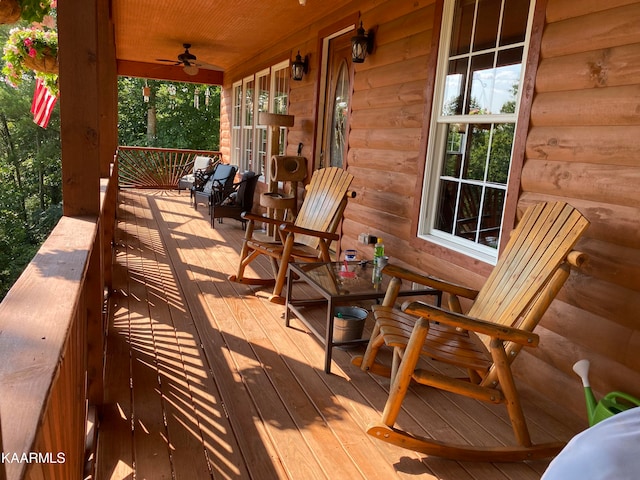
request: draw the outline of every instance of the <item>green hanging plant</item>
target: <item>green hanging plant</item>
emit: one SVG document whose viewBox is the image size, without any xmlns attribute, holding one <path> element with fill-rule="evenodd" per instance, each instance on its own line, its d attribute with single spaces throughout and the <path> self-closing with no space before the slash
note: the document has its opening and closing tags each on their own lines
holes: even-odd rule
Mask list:
<svg viewBox="0 0 640 480">
<path fill-rule="evenodd" d="M 51 14 L 52 10 L 56 8 L 57 0 L 0 0 L 0 23 L 15 23 L 21 18 L 31 23 L 32 22 L 41 23 L 46 16 Z"/>
<path fill-rule="evenodd" d="M 53 95 L 58 95 L 58 62 L 57 58 L 58 48 L 58 35 L 54 29 L 31 27 L 29 28 L 13 28 L 3 50 L 3 56 L 4 66 L 1 71 L 5 76 L 5 81 L 10 85 L 16 88 L 21 84 L 24 75 L 30 70 L 35 71 L 36 78 L 40 78 Z"/>
<path fill-rule="evenodd" d="M 45 16 L 50 15 L 52 8 L 56 7 L 57 0 L 19 0 L 22 11 L 21 18 L 29 22 L 42 22 Z"/>
</svg>

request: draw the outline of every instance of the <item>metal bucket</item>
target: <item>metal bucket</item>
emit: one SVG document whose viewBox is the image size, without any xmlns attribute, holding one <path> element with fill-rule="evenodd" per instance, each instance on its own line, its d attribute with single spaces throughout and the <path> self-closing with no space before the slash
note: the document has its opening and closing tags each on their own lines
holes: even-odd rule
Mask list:
<svg viewBox="0 0 640 480">
<path fill-rule="evenodd" d="M 365 325 L 365 321 L 368 315 L 368 311 L 364 308 L 352 306 L 339 306 L 334 309 L 334 317 L 333 340 L 335 343 L 352 341 L 361 339 Z"/>
</svg>

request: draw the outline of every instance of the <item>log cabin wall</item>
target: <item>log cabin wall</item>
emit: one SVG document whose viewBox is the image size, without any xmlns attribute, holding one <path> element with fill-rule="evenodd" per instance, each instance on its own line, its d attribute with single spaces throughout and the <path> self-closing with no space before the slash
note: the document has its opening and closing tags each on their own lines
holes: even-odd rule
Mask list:
<svg viewBox="0 0 640 480">
<path fill-rule="evenodd" d="M 542 348 L 524 357 L 519 365 L 521 372 L 533 383 L 569 405 L 576 405 L 583 410 L 580 399 L 581 392 L 571 368 L 576 359 L 587 358 L 591 361 L 591 384 L 599 394 L 619 389 L 640 397 L 640 315 L 640 189 L 640 138 L 638 134 L 640 123 L 640 2 L 626 0 L 576 2 L 572 0 L 549 0 L 547 8 L 524 163 L 522 171 L 519 206 L 524 207 L 535 202 L 558 198 L 570 202 L 589 218 L 592 224 L 577 247 L 589 255 L 589 261 L 581 271 L 573 273 L 542 322 L 540 330 Z M 551 375 L 554 382 L 544 382 Z"/>
<path fill-rule="evenodd" d="M 518 197 L 518 211 L 537 201 L 560 199 L 577 206 L 593 223 L 577 247 L 589 254 L 589 262 L 579 271 L 574 271 L 540 325 L 541 347 L 523 352 L 514 367 L 520 379 L 576 413 L 584 416 L 583 388 L 571 368 L 576 359 L 587 358 L 592 362 L 591 381 L 597 396 L 612 390 L 622 390 L 640 397 L 640 357 L 634 354 L 640 346 L 640 228 L 639 149 L 640 97 L 640 1 L 613 0 L 607 1 L 539 0 L 546 5 L 537 72 Z M 356 242 L 359 232 L 380 235 L 392 260 L 478 289 L 492 267 L 477 260 L 455 260 L 447 250 L 417 240 L 415 231 L 425 159 L 424 140 L 428 133 L 428 113 L 432 90 L 428 79 L 429 65 L 433 65 L 441 14 L 437 0 L 377 2 L 354 1 L 308 30 L 293 33 L 289 39 L 256 54 L 255 64 L 226 72 L 221 111 L 221 151 L 229 159 L 232 83 L 269 65 L 271 59 L 294 58 L 296 51 L 309 55 L 310 67 L 302 82 L 291 82 L 289 113 L 295 115 L 295 124 L 288 132 L 287 154 L 295 154 L 299 142 L 304 144 L 303 156 L 312 157 L 317 105 L 318 35 L 340 19 L 360 15 L 366 27 L 377 26 L 375 52 L 354 69 L 347 168 L 355 177 L 352 187 L 358 194 L 347 207 L 342 228 L 342 248 L 356 248 L 362 257 L 371 258 L 372 250 Z"/>
</svg>

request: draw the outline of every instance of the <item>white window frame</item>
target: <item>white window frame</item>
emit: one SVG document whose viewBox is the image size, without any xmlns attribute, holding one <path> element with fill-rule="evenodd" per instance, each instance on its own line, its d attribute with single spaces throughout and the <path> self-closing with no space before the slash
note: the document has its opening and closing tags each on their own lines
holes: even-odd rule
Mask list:
<svg viewBox="0 0 640 480">
<path fill-rule="evenodd" d="M 271 151 L 270 139 L 266 132 L 266 126 L 259 124 L 259 114 L 261 105 L 258 93 L 260 88 L 260 81 L 268 77 L 269 96 L 267 103 L 269 112 L 275 113 L 276 73 L 286 69 L 284 77 L 288 82 L 290 62 L 286 60 L 248 76 L 232 84 L 232 116 L 231 163 L 238 165 L 240 171 L 251 169 L 266 179 L 269 175 L 270 161 L 268 157 Z M 253 89 L 252 106 L 253 118 L 251 124 L 247 124 L 247 106 L 245 102 L 247 98 L 247 89 L 251 84 Z M 286 138 L 287 128 L 283 127 L 280 134 L 281 150 L 286 144 Z M 288 110 L 288 84 L 287 82 L 286 104 L 286 110 Z M 241 94 L 238 99 L 237 88 L 241 88 Z M 261 160 L 264 156 L 264 170 Z M 266 136 L 266 143 L 263 141 Z M 240 105 L 237 104 L 240 99 Z"/>
<path fill-rule="evenodd" d="M 254 139 L 253 143 L 254 147 L 253 156 L 254 161 L 250 168 L 258 175 L 262 175 L 266 168 L 266 158 L 268 155 L 268 142 L 267 127 L 259 123 L 260 115 L 260 111 L 269 111 L 269 105 L 271 94 L 270 86 L 271 80 L 269 77 L 272 71 L 268 68 L 255 74 L 255 85 L 254 108 L 255 115 L 254 122 Z M 266 109 L 261 109 L 260 95 L 262 83 L 266 79 L 267 85 L 267 92 Z M 263 159 L 265 168 L 263 170 Z"/>
<path fill-rule="evenodd" d="M 467 240 L 458 236 L 435 229 L 435 221 L 438 213 L 440 177 L 444 160 L 444 149 L 447 138 L 447 125 L 454 123 L 471 123 L 470 115 L 441 115 L 449 58 L 449 51 L 456 0 L 445 0 L 442 21 L 442 25 L 432 112 L 430 123 L 428 145 L 418 230 L 418 237 L 452 250 L 493 265 L 497 264 L 498 249 Z M 474 115 L 474 123 L 514 123 L 516 132 L 518 113 L 522 97 L 522 88 L 519 89 L 517 96 L 515 114 L 494 114 Z M 536 0 L 531 0 L 526 34 L 523 44 L 523 53 L 520 86 L 522 86 L 525 74 L 526 60 Z M 501 233 L 504 222 L 504 207 L 500 229 Z M 508 178 L 504 184 L 505 195 L 509 182 Z M 510 169 L 513 165 L 513 156 L 510 162 Z M 486 185 L 497 186 L 486 182 L 482 182 Z"/>
<path fill-rule="evenodd" d="M 255 126 L 257 113 L 255 109 L 256 99 L 256 79 L 254 75 L 243 78 L 242 83 L 242 121 L 241 125 L 242 131 L 242 137 L 240 157 L 238 164 L 240 171 L 253 169 L 253 164 L 255 157 Z M 248 120 L 249 111 L 252 117 Z M 250 89 L 252 89 L 252 93 L 249 94 Z"/>
<path fill-rule="evenodd" d="M 237 165 L 241 156 L 242 134 L 242 81 L 239 81 L 232 84 L 232 108 L 231 131 L 231 163 Z"/>
</svg>

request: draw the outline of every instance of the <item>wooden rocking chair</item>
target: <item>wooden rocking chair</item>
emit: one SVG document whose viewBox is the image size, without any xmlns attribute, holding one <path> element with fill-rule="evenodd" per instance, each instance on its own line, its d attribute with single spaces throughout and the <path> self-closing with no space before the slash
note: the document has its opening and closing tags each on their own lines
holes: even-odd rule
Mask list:
<svg viewBox="0 0 640 480">
<path fill-rule="evenodd" d="M 306 188 L 306 195 L 294 222 L 286 222 L 250 213 L 244 213 L 243 217 L 248 223 L 240 257 L 240 262 L 237 275 L 230 276 L 229 280 L 247 284 L 262 285 L 275 285 L 269 301 L 284 304 L 284 298 L 281 294 L 285 283 L 289 261 L 306 262 L 331 262 L 329 249 L 331 242 L 340 239 L 336 231 L 347 203 L 348 189 L 353 179 L 352 175 L 340 168 L 331 167 L 318 170 L 313 175 L 310 183 Z M 244 273 L 246 266 L 262 254 L 269 256 L 274 274 L 273 279 L 245 278 Z M 278 226 L 279 241 L 263 240 L 254 235 L 254 223 L 270 223 Z"/>
<path fill-rule="evenodd" d="M 560 442 L 533 445 L 531 441 L 510 366 L 523 346 L 537 346 L 540 338 L 532 331 L 568 277 L 571 265 L 578 266 L 584 261 L 584 255 L 571 249 L 590 223 L 576 210 L 565 203 L 543 203 L 529 208 L 513 233 L 497 265 L 479 292 L 416 273 L 394 265 L 388 265 L 383 271 L 393 277 L 382 305 L 373 307 L 376 323 L 364 357 L 355 358 L 353 362 L 364 370 L 391 376 L 390 394 L 382 415 L 382 422 L 367 429 L 370 435 L 390 443 L 427 454 L 458 460 L 495 461 L 517 461 L 548 457 L 557 454 L 564 445 Z M 423 384 L 488 402 L 505 404 L 518 445 L 487 447 L 450 444 L 410 434 L 394 427 L 411 380 Z M 405 306 L 401 311 L 393 308 L 402 279 L 430 286 L 449 293 L 449 311 L 415 301 Z M 418 363 L 421 356 L 467 369 L 469 378 L 457 379 L 425 369 Z M 390 369 L 374 361 L 383 344 L 393 348 L 393 364 Z M 466 315 L 461 312 L 460 295 L 475 301 Z"/>
</svg>

